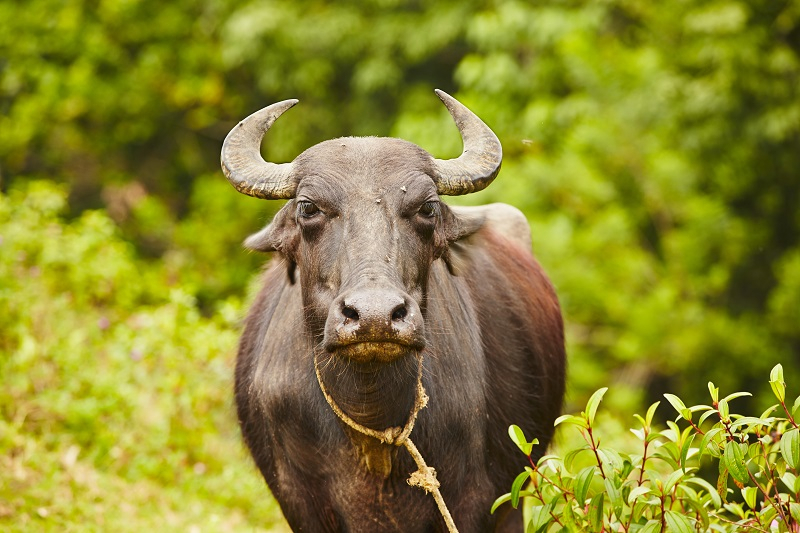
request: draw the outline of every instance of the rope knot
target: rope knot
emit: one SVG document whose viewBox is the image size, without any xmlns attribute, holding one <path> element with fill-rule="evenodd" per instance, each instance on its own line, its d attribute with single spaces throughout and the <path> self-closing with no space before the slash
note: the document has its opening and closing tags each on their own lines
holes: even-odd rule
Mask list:
<svg viewBox="0 0 800 533">
<path fill-rule="evenodd" d="M 397 446 L 401 446 L 403 442 L 404 438 L 404 428 L 400 427 L 391 427 L 386 429 L 382 432 L 380 432 L 379 440 L 383 443 Z"/>
<path fill-rule="evenodd" d="M 418 487 L 423 489 L 427 494 L 435 491 L 441 486 L 437 478 L 435 469 L 432 467 L 424 466 L 412 473 L 407 481 L 409 485 Z"/>
</svg>

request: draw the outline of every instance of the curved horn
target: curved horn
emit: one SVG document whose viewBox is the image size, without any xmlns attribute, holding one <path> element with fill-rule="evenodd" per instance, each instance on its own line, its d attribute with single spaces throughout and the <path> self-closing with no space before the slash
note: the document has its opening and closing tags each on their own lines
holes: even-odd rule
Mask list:
<svg viewBox="0 0 800 533">
<path fill-rule="evenodd" d="M 240 193 L 263 199 L 289 199 L 294 197 L 297 184 L 290 180 L 291 163 L 278 164 L 266 162 L 261 156 L 260 145 L 263 137 L 278 117 L 298 102 L 295 98 L 273 104 L 250 115 L 233 128 L 226 137 L 221 150 L 221 167 L 228 180 Z"/>
<path fill-rule="evenodd" d="M 485 123 L 456 99 L 437 88 L 436 94 L 442 101 L 455 121 L 463 140 L 463 154 L 455 159 L 446 160 L 434 159 L 438 194 L 459 195 L 480 191 L 489 185 L 498 173 L 502 162 L 502 147 L 497 137 Z"/>
</svg>

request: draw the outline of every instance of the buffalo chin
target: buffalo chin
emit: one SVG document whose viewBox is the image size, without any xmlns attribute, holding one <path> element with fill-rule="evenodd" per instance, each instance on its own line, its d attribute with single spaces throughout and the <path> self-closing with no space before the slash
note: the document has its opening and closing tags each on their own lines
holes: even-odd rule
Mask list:
<svg viewBox="0 0 800 533">
<path fill-rule="evenodd" d="M 417 351 L 407 345 L 401 344 L 394 342 L 359 342 L 341 346 L 336 349 L 334 353 L 338 356 L 347 358 L 359 363 L 370 363 L 374 362 L 383 363 L 390 363 Z"/>
</svg>

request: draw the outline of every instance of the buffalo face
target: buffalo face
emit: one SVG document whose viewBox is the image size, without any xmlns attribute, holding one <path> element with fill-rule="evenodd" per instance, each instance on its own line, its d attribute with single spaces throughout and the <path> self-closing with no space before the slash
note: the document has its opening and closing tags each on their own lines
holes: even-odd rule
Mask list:
<svg viewBox="0 0 800 533">
<path fill-rule="evenodd" d="M 276 119 L 297 101 L 283 101 L 253 114 L 231 131 L 222 149 L 222 169 L 239 192 L 263 198 L 290 198 L 269 226 L 246 241 L 248 247 L 263 251 L 278 251 L 288 259 L 290 278 L 299 272 L 307 328 L 325 351 L 359 363 L 388 363 L 425 348 L 424 317 L 427 281 L 432 262 L 447 254 L 449 244 L 476 230 L 478 223 L 458 220 L 439 198 L 439 194 L 464 194 L 485 188 L 497 174 L 502 156 L 499 141 L 487 126 L 456 100 L 441 91 L 437 92 L 456 121 L 464 141 L 464 154 L 453 160 L 438 160 L 412 143 L 392 138 L 344 138 L 323 142 L 305 151 L 289 164 L 266 163 L 259 154 L 260 139 Z"/>
<path fill-rule="evenodd" d="M 277 249 L 297 266 L 308 327 L 325 349 L 360 362 L 389 362 L 411 351 L 421 350 L 425 344 L 423 313 L 429 266 L 446 248 L 444 212 L 430 174 L 431 157 L 413 144 L 395 139 L 346 138 L 320 143 L 296 158 L 294 171 L 300 173 L 295 198 L 287 203 L 268 227 L 248 241 L 249 246 L 262 250 Z"/>
</svg>

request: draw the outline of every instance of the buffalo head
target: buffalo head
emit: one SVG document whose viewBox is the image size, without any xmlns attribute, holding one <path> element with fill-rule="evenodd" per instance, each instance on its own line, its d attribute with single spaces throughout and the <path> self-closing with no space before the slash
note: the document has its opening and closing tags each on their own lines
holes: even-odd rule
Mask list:
<svg viewBox="0 0 800 533">
<path fill-rule="evenodd" d="M 493 180 L 501 165 L 502 149 L 497 137 L 479 118 L 447 93 L 437 91 L 459 128 L 465 146 L 461 157 L 441 161 L 412 143 L 392 138 L 343 138 L 325 141 L 308 149 L 290 163 L 276 164 L 264 161 L 259 153 L 262 137 L 280 115 L 298 102 L 294 99 L 276 103 L 249 116 L 232 130 L 223 144 L 221 164 L 227 178 L 239 192 L 263 199 L 290 199 L 266 228 L 246 240 L 246 247 L 262 251 L 278 251 L 286 258 L 291 282 L 298 271 L 307 327 L 324 351 L 358 363 L 388 363 L 425 348 L 424 319 L 428 280 L 432 263 L 441 258 L 450 263 L 450 245 L 479 229 L 481 220 L 465 220 L 440 202 L 439 195 L 459 195 L 481 190 Z"/>
</svg>

